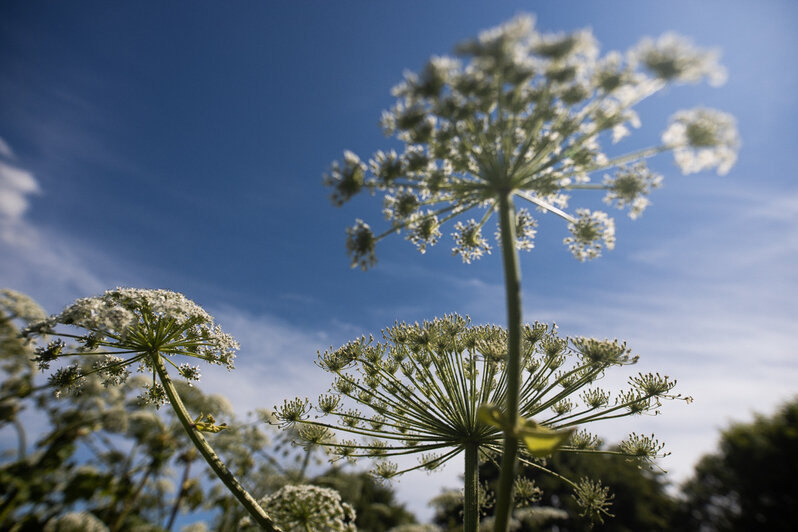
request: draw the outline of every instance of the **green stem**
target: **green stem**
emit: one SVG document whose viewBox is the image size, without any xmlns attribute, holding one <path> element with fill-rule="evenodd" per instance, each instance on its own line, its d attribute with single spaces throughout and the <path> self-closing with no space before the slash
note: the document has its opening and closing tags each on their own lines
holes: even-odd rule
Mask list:
<svg viewBox="0 0 798 532">
<path fill-rule="evenodd" d="M 18 418 L 14 415 L 12 419 L 12 422 L 17 432 L 18 440 L 18 453 L 17 460 L 20 461 L 24 460 L 26 456 L 27 443 L 26 442 L 26 433 L 24 427 Z"/>
<path fill-rule="evenodd" d="M 18 488 L 15 487 L 10 490 L 10 493 L 6 500 L 0 504 L 0 525 L 4 523 L 7 519 L 17 507 L 17 499 L 21 497 L 21 493 Z"/>
<path fill-rule="evenodd" d="M 151 361 L 176 415 L 192 442 L 215 473 L 228 489 L 245 508 L 253 519 L 262 529 L 273 532 L 281 532 L 257 502 L 244 488 L 221 460 L 199 430 L 197 430 L 169 376 L 159 354 L 151 354 Z"/>
<path fill-rule="evenodd" d="M 187 492 L 187 491 L 192 460 L 187 456 L 183 473 L 180 486 L 180 490 L 173 504 L 168 522 L 166 526 L 166 530 L 171 532 L 175 521 L 180 509 L 180 505 Z"/>
<path fill-rule="evenodd" d="M 515 216 L 511 193 L 506 193 L 499 196 L 499 211 L 508 319 L 507 360 L 506 367 L 507 383 L 505 415 L 509 427 L 515 427 L 518 421 L 519 413 L 520 379 L 520 351 L 522 316 L 520 271 L 518 255 L 515 245 Z M 518 440 L 511 434 L 505 432 L 501 468 L 498 484 L 498 492 L 495 513 L 495 523 L 494 532 L 507 532 L 510 516 L 512 509 L 512 492 L 517 460 Z"/>
<path fill-rule="evenodd" d="M 126 499 L 120 512 L 110 528 L 111 532 L 115 532 L 119 530 L 128 514 L 132 510 L 133 506 L 139 497 L 154 470 L 155 466 L 151 464 L 145 472 L 134 490 Z"/>
<path fill-rule="evenodd" d="M 472 441 L 465 444 L 465 474 L 464 497 L 464 532 L 477 532 L 479 525 L 479 504 L 478 495 L 479 479 L 478 456 L 478 445 Z"/>
<path fill-rule="evenodd" d="M 314 446 L 309 446 L 306 451 L 301 467 L 298 473 L 298 480 L 301 484 L 305 482 L 307 469 L 309 465 L 311 456 L 314 450 Z"/>
</svg>

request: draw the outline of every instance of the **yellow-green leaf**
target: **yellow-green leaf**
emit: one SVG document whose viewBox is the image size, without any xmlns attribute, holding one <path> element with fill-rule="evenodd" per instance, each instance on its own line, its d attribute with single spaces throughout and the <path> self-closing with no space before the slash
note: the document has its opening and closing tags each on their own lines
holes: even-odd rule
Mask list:
<svg viewBox="0 0 798 532">
<path fill-rule="evenodd" d="M 506 431 L 508 424 L 504 416 L 499 407 L 488 403 L 480 405 L 477 411 L 477 416 L 478 420 L 486 424 L 500 429 Z"/>
<path fill-rule="evenodd" d="M 541 425 L 531 420 L 526 420 L 523 425 L 519 427 L 518 436 L 524 443 L 530 452 L 537 457 L 544 457 L 550 455 L 569 439 L 575 429 L 554 430 Z"/>
<path fill-rule="evenodd" d="M 213 415 L 209 414 L 206 415 L 201 413 L 194 421 L 193 426 L 199 431 L 204 432 L 217 433 L 229 428 L 225 422 L 219 425 L 214 424 L 216 421 Z"/>
</svg>

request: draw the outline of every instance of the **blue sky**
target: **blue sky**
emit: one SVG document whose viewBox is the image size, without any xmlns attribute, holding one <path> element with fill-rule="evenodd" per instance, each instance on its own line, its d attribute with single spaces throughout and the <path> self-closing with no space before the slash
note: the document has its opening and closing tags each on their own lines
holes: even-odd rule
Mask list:
<svg viewBox="0 0 798 532">
<path fill-rule="evenodd" d="M 628 141 L 642 146 L 655 143 L 674 110 L 704 105 L 728 111 L 737 117 L 743 143 L 736 166 L 725 177 L 707 173 L 682 177 L 669 154 L 653 160 L 652 166 L 665 176 L 664 187 L 651 195 L 653 205 L 635 222 L 616 210 L 617 248 L 594 262 L 578 263 L 561 243 L 568 230 L 558 219 L 543 216 L 534 251 L 522 255 L 525 320 L 557 321 L 562 333 L 626 339 L 641 356 L 640 367 L 677 377 L 681 391 L 695 397 L 694 405 L 667 404 L 662 416 L 593 428 L 613 442 L 631 430 L 657 433 L 674 454 L 662 463 L 676 483 L 686 477 L 698 456 L 713 449 L 719 428 L 795 397 L 798 369 L 795 347 L 798 288 L 798 164 L 794 155 L 798 117 L 798 5 L 787 0 L 764 2 L 581 2 L 364 2 L 104 2 L 2 2 L 0 21 L 0 285 L 29 293 L 53 313 L 74 299 L 120 285 L 178 290 L 210 310 L 242 343 L 237 372 L 205 375 L 206 388 L 230 395 L 238 409 L 269 407 L 293 395 L 312 395 L 325 389 L 326 376 L 312 365 L 316 351 L 399 321 L 419 320 L 450 312 L 469 314 L 475 322 L 504 323 L 500 257 L 495 254 L 469 266 L 452 256 L 446 239 L 424 256 L 399 237 L 380 243 L 378 266 L 369 272 L 349 269 L 343 231 L 359 216 L 379 227 L 380 201 L 366 196 L 339 209 L 330 205 L 320 177 L 345 148 L 365 156 L 392 143 L 382 136 L 377 121 L 404 69 L 419 70 L 430 55 L 449 53 L 454 44 L 523 12 L 535 13 L 540 31 L 565 31 L 591 27 L 604 51 L 628 49 L 642 38 L 676 30 L 702 46 L 719 48 L 730 79 L 720 89 L 699 85 L 674 86 L 638 107 L 643 125 Z M 396 484 L 401 498 L 423 517 L 430 515 L 426 503 L 443 485 L 456 486 L 457 466 L 439 476 L 406 478 Z"/>
</svg>

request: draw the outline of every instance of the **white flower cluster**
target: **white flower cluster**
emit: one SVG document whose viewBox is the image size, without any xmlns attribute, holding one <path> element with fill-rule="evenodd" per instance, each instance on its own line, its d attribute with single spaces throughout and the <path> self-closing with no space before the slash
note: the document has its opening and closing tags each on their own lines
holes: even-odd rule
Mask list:
<svg viewBox="0 0 798 532">
<path fill-rule="evenodd" d="M 101 360 L 94 362 L 93 366 L 99 375 L 103 378 L 102 382 L 105 387 L 118 385 L 126 381 L 130 374 L 127 368 L 126 361 L 121 357 L 110 355 L 103 355 Z"/>
<path fill-rule="evenodd" d="M 655 41 L 649 38 L 644 39 L 631 53 L 632 62 L 639 61 L 661 79 L 695 83 L 706 78 L 711 86 L 719 86 L 725 83 L 727 76 L 726 69 L 718 63 L 719 51 L 699 51 L 689 39 L 674 33 L 666 33 Z"/>
<path fill-rule="evenodd" d="M 731 115 L 716 110 L 699 108 L 693 110 L 677 112 L 672 118 L 670 127 L 662 134 L 662 141 L 667 145 L 673 147 L 675 159 L 683 173 L 690 174 L 717 167 L 718 174 L 725 175 L 735 163 L 740 142 L 735 119 Z"/>
<path fill-rule="evenodd" d="M 102 521 L 89 512 L 84 511 L 82 512 L 72 512 L 50 519 L 45 525 L 43 531 L 46 532 L 106 532 L 109 530 Z"/>
<path fill-rule="evenodd" d="M 516 214 L 516 248 L 523 250 L 531 250 L 534 246 L 534 239 L 537 232 L 537 221 L 532 217 L 527 209 L 520 209 Z M 500 233 L 497 231 L 497 239 L 500 239 Z"/>
<path fill-rule="evenodd" d="M 386 235 L 403 231 L 422 253 L 439 240 L 440 226 L 472 209 L 485 209 L 485 216 L 454 226 L 455 252 L 467 263 L 489 252 L 481 239 L 481 230 L 498 208 L 502 197 L 531 202 L 540 211 L 554 213 L 574 225 L 575 217 L 564 211 L 574 190 L 609 190 L 608 201 L 630 207 L 630 217 L 637 217 L 649 203 L 645 196 L 659 181 L 645 174 L 631 175 L 634 162 L 667 149 L 675 149 L 677 162 L 688 173 L 716 165 L 721 174 L 730 169 L 738 145 L 734 121 L 715 111 L 678 115 L 663 139 L 666 145 L 612 158 L 602 152 L 601 142 L 607 137 L 616 143 L 642 124 L 632 107 L 670 83 L 706 81 L 718 85 L 725 76 L 716 52 L 698 49 L 688 40 L 670 33 L 657 40 L 645 39 L 625 55 L 613 51 L 601 58 L 596 41 L 588 29 L 570 34 L 542 34 L 535 31 L 532 17 L 521 16 L 456 47 L 457 58 L 432 57 L 420 73 L 405 72 L 404 80 L 391 91 L 398 101 L 381 118 L 383 130 L 404 143 L 403 151 L 377 151 L 366 164 L 347 150 L 341 163 L 335 162 L 324 180 L 337 206 L 364 190 L 384 192 L 384 212 L 392 228 L 377 237 L 363 221 L 350 230 L 347 244 L 353 266 L 368 267 L 375 264 L 374 245 Z M 596 257 L 598 247 L 612 248 L 608 238 L 603 245 L 584 240 L 588 232 L 582 231 L 577 239 L 567 242 L 580 260 Z M 590 184 L 592 173 L 619 167 L 628 175 L 602 184 Z M 532 249 L 533 225 L 524 222 L 517 246 L 522 249 Z M 590 233 L 599 238 L 609 234 L 611 223 L 601 220 L 604 230 Z"/>
<path fill-rule="evenodd" d="M 615 233 L 614 220 L 605 213 L 600 211 L 591 212 L 587 209 L 576 209 L 577 220 L 569 225 L 572 236 L 564 239 L 564 243 L 568 245 L 573 254 L 578 260 L 583 261 L 600 256 L 602 248 L 613 249 L 615 244 Z"/>
<path fill-rule="evenodd" d="M 79 299 L 62 312 L 28 328 L 29 332 L 47 332 L 60 324 L 69 325 L 87 330 L 91 334 L 85 338 L 85 343 L 138 350 L 155 349 L 165 354 L 191 354 L 210 362 L 224 365 L 232 369 L 236 351 L 240 348 L 237 342 L 213 323 L 213 318 L 199 306 L 181 294 L 165 290 L 119 288 L 107 291 L 101 296 Z M 168 328 L 173 334 L 149 344 L 141 343 L 148 339 L 153 340 L 157 327 Z"/>
<path fill-rule="evenodd" d="M 26 295 L 16 291 L 8 289 L 0 289 L 0 319 L 14 319 L 18 318 L 28 322 L 33 322 L 42 320 L 47 316 L 39 305 Z"/>
<path fill-rule="evenodd" d="M 165 290 L 154 290 L 126 288 L 105 291 L 102 296 L 79 299 L 60 314 L 50 318 L 53 322 L 72 325 L 94 331 L 102 331 L 121 336 L 128 334 L 141 319 L 142 312 L 157 316 L 167 316 L 178 324 L 194 321 L 198 323 L 212 322 L 212 318 L 200 307 L 180 294 Z"/>
<path fill-rule="evenodd" d="M 269 509 L 269 514 L 283 532 L 306 532 L 310 530 L 317 532 L 356 532 L 355 521 L 355 511 L 350 505 L 341 501 L 340 495 L 336 490 L 310 485 L 288 485 L 260 501 L 261 507 Z M 251 525 L 249 518 L 244 518 L 241 523 L 241 530 L 247 530 Z"/>
<path fill-rule="evenodd" d="M 334 187 L 335 191 L 333 195 L 332 200 L 335 204 L 340 205 L 347 201 L 361 190 L 364 184 L 364 177 L 366 168 L 357 155 L 348 150 L 344 152 L 344 161 L 342 165 L 337 162 L 333 163 L 332 167 L 329 173 L 324 176 L 324 183 L 325 185 Z"/>
<path fill-rule="evenodd" d="M 460 255 L 463 261 L 468 264 L 473 260 L 479 259 L 485 254 L 490 254 L 491 248 L 487 241 L 481 234 L 481 227 L 474 219 L 466 221 L 467 223 L 458 222 L 454 227 L 455 231 L 452 235 L 456 245 L 452 251 L 454 255 Z"/>
<path fill-rule="evenodd" d="M 94 359 L 90 373 L 97 373 L 105 386 L 119 385 L 130 376 L 129 366 L 139 363 L 139 371 L 153 371 L 153 357 L 159 357 L 174 367 L 180 375 L 190 381 L 200 380 L 200 368 L 184 362 L 178 366 L 171 360 L 174 356 L 181 355 L 232 368 L 238 343 L 213 322 L 213 318 L 200 307 L 181 294 L 164 290 L 119 288 L 105 292 L 102 296 L 79 299 L 60 313 L 30 326 L 22 333 L 28 336 L 38 334 L 51 334 L 76 340 L 79 344 L 73 352 L 67 351 L 64 342 L 59 339 L 37 349 L 35 361 L 43 371 L 58 358 L 76 355 Z M 76 364 L 58 370 L 50 378 L 51 384 L 58 388 L 78 392 L 85 372 Z M 153 383 L 142 396 L 142 401 L 157 404 L 166 403 L 166 395 L 160 384 Z M 56 329 L 62 325 L 73 326 L 87 331 L 84 336 L 75 336 Z"/>
<path fill-rule="evenodd" d="M 606 204 L 615 203 L 618 208 L 630 207 L 629 217 L 633 219 L 638 218 L 650 203 L 648 195 L 652 189 L 657 188 L 661 185 L 662 176 L 650 171 L 642 161 L 630 166 L 619 166 L 614 176 L 605 175 L 604 182 L 607 192 L 603 200 Z"/>
<path fill-rule="evenodd" d="M 437 242 L 441 235 L 439 220 L 433 213 L 428 211 L 419 218 L 418 222 L 413 224 L 407 237 L 417 248 L 420 253 L 425 254 L 428 246 L 432 246 Z"/>
</svg>

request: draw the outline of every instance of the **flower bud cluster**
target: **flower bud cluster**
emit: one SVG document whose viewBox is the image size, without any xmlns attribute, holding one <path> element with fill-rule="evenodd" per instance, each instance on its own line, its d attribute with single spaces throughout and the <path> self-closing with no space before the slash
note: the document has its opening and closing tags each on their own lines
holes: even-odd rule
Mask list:
<svg viewBox="0 0 798 532">
<path fill-rule="evenodd" d="M 609 512 L 609 508 L 613 497 L 610 493 L 608 487 L 602 485 L 600 481 L 596 481 L 586 478 L 582 478 L 578 483 L 574 491 L 574 497 L 581 510 L 580 516 L 589 518 L 593 521 L 597 521 L 602 524 L 604 516 L 613 517 Z"/>
<path fill-rule="evenodd" d="M 648 169 L 644 162 L 639 162 L 631 166 L 619 166 L 614 176 L 605 176 L 604 183 L 608 190 L 603 200 L 606 204 L 615 203 L 618 208 L 630 207 L 629 217 L 633 219 L 638 218 L 650 203 L 647 197 L 651 190 L 661 185 L 662 176 L 652 172 Z"/>
<path fill-rule="evenodd" d="M 630 458 L 642 460 L 649 462 L 656 458 L 669 455 L 671 453 L 661 453 L 664 447 L 664 443 L 660 443 L 653 434 L 650 437 L 645 435 L 639 435 L 636 433 L 632 433 L 619 445 L 620 449 Z"/>
</svg>

